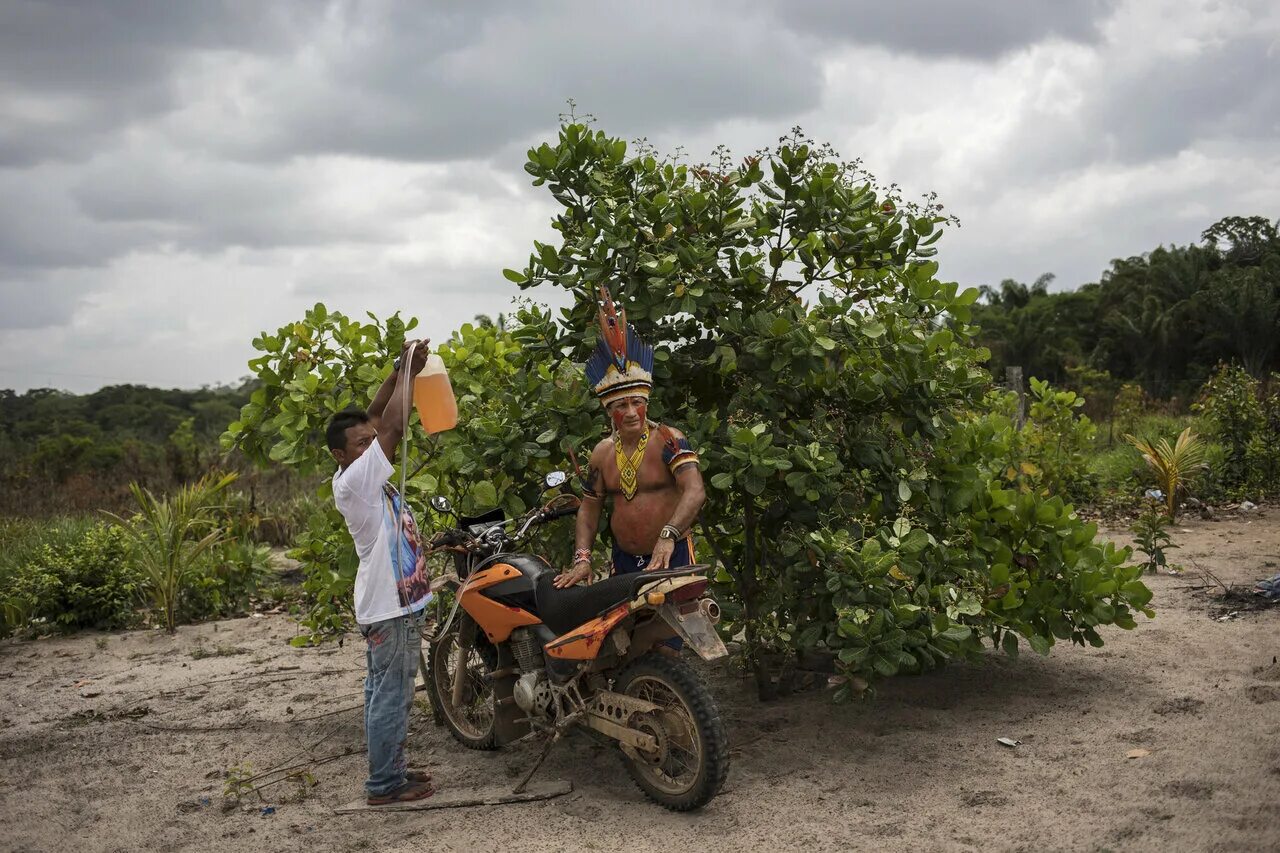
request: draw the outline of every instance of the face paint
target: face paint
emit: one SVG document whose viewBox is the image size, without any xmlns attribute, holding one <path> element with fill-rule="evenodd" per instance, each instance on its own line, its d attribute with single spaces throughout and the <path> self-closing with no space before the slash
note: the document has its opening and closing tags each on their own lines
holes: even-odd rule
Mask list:
<svg viewBox="0 0 1280 853">
<path fill-rule="evenodd" d="M 633 413 L 638 416 L 641 427 L 647 418 L 647 401 L 640 397 L 623 399 L 613 405 L 607 410 L 615 430 L 621 430 L 624 426 L 626 421 Z"/>
</svg>

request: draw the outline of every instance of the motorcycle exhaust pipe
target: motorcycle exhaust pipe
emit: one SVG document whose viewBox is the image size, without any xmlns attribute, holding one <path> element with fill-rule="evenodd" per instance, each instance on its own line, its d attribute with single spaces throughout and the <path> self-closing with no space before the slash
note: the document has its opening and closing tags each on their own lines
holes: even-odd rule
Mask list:
<svg viewBox="0 0 1280 853">
<path fill-rule="evenodd" d="M 720 621 L 721 613 L 720 607 L 715 600 L 708 598 L 700 599 L 699 606 L 700 612 L 714 625 Z"/>
</svg>

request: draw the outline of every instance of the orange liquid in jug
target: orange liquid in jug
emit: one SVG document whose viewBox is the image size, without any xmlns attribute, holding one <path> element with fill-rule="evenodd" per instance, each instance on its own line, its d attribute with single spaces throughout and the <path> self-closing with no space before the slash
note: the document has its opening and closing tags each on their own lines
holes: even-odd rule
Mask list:
<svg viewBox="0 0 1280 853">
<path fill-rule="evenodd" d="M 435 373 L 423 373 L 414 378 L 413 401 L 426 432 L 433 434 L 454 428 L 457 423 L 457 411 L 456 402 L 447 373 L 442 370 Z"/>
</svg>

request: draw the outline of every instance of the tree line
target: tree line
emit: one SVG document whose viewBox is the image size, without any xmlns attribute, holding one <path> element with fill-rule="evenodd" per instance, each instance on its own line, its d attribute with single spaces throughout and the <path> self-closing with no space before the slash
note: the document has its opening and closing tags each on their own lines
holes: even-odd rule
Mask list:
<svg viewBox="0 0 1280 853">
<path fill-rule="evenodd" d="M 1054 275 L 1045 273 L 1030 285 L 1007 278 L 999 286 L 981 286 L 982 299 L 973 312 L 973 322 L 982 328 L 978 341 L 991 350 L 991 370 L 1001 377 L 1006 366 L 1022 365 L 1025 374 L 1057 383 L 1071 383 L 1074 371 L 1104 372 L 1117 382 L 1137 382 L 1151 398 L 1188 400 L 1222 362 L 1238 363 L 1259 380 L 1280 369 L 1280 239 L 1276 223 L 1259 216 L 1230 216 L 1204 230 L 1200 244 L 1161 246 L 1143 254 L 1114 260 L 1098 281 L 1071 291 L 1049 292 Z"/>
<path fill-rule="evenodd" d="M 24 516 L 119 508 L 131 500 L 128 489 L 130 481 L 163 490 L 197 478 L 222 461 L 217 438 L 249 399 L 251 383 L 194 390 L 160 389 L 137 385 L 113 385 L 82 396 L 45 387 L 21 393 L 0 388 L 0 514 Z"/>
</svg>

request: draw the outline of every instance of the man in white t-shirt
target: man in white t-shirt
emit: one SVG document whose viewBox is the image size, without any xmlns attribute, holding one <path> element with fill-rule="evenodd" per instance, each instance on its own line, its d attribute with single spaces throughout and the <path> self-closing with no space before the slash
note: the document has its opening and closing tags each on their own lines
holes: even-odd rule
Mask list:
<svg viewBox="0 0 1280 853">
<path fill-rule="evenodd" d="M 431 597 L 423 550 L 412 514 L 390 483 L 396 451 L 403 437 L 406 419 L 400 382 L 410 382 L 426 363 L 429 341 L 419 341 L 411 364 L 402 365 L 404 352 L 374 397 L 367 412 L 351 408 L 332 417 L 325 439 L 339 469 L 333 476 L 334 499 L 354 540 L 359 562 L 355 586 L 355 618 L 367 643 L 367 675 L 365 681 L 365 723 L 370 775 L 365 783 L 368 804 L 377 805 L 423 799 L 435 792 L 428 773 L 409 769 L 405 748 L 420 653 L 423 611 Z M 397 515 L 401 520 L 397 537 Z"/>
</svg>

